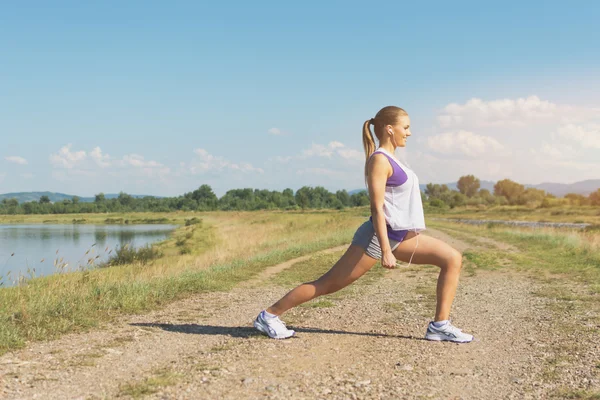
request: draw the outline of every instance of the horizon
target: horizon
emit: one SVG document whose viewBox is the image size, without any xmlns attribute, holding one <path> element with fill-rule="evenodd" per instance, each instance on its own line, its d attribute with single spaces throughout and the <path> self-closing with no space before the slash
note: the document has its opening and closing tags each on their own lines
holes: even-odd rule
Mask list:
<svg viewBox="0 0 600 400">
<path fill-rule="evenodd" d="M 0 153 L 0 193 L 45 191 L 91 197 L 98 193 L 139 193 L 163 197 L 178 196 L 208 183 L 219 197 L 229 190 L 249 187 L 271 190 L 323 186 L 329 191 L 362 189 L 364 157 L 360 135 L 363 122 L 390 103 L 407 109 L 413 134 L 406 147 L 395 154 L 414 169 L 421 183 L 447 184 L 472 173 L 482 181 L 509 179 L 525 185 L 566 184 L 600 178 L 600 53 L 595 52 L 600 4 L 566 8 L 552 2 L 486 4 L 470 3 L 434 6 L 385 4 L 385 12 L 366 20 L 365 8 L 353 2 L 340 6 L 310 2 L 299 5 L 273 4 L 264 8 L 240 2 L 234 7 L 183 1 L 175 6 L 140 2 L 89 4 L 59 1 L 51 7 L 40 1 L 33 7 L 17 4 L 1 6 L 5 21 L 0 27 L 0 50 L 7 56 L 0 68 L 5 96 L 0 98 L 0 128 L 4 144 Z"/>
<path fill-rule="evenodd" d="M 98 194 L 103 194 L 109 196 L 116 196 L 120 194 L 120 192 L 104 192 L 100 191 L 90 195 L 84 195 L 62 192 L 56 192 L 44 190 L 31 190 L 33 191 L 19 192 L 10 192 L 0 193 L 0 196 L 6 196 L 12 194 L 46 193 L 70 196 L 75 196 L 88 199 L 93 198 Z M 544 182 L 537 184 L 524 184 L 520 182 L 515 182 L 527 187 L 537 187 L 549 185 L 564 185 L 568 186 L 591 181 L 600 181 L 600 179 L 590 179 L 580 181 L 567 183 L 549 182 Z M 154 197 L 159 198 L 174 197 L 178 197 L 199 188 L 195 188 L 190 191 L 168 196 L 166 195 L 154 195 L 142 193 L 138 193 L 122 192 L 126 194 L 137 197 Z M 272 191 L 277 189 L 241 187 L 228 189 L 228 190 L 222 193 L 218 193 L 211 187 L 216 196 L 220 198 L 225 195 L 227 191 L 248 189 L 257 190 L 268 190 Z M 439 184 L 448 186 L 452 191 L 457 182 L 458 181 L 441 183 L 429 182 L 424 183 L 420 182 L 420 186 L 425 186 L 428 184 Z M 352 189 L 344 188 L 335 190 L 325 187 L 327 191 L 334 193 L 338 190 L 344 190 L 350 193 L 360 191 L 366 191 L 366 188 L 356 188 Z M 278 191 L 281 192 L 286 189 L 291 189 L 295 194 L 301 187 L 293 188 L 289 187 Z M 481 183 L 495 184 L 498 181 L 480 180 Z M 594 186 L 593 191 L 600 188 Z M 484 188 L 482 184 L 481 189 Z"/>
</svg>

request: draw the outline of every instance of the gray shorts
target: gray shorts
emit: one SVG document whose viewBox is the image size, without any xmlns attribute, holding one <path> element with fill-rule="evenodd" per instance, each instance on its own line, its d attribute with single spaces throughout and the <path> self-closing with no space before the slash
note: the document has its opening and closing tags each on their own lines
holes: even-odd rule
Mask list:
<svg viewBox="0 0 600 400">
<path fill-rule="evenodd" d="M 371 220 L 368 220 L 358 228 L 352 240 L 352 244 L 362 247 L 367 255 L 375 259 L 380 260 L 382 256 L 382 253 L 380 244 L 374 229 L 374 226 Z M 398 247 L 398 245 L 402 242 L 388 237 L 392 252 Z"/>
</svg>

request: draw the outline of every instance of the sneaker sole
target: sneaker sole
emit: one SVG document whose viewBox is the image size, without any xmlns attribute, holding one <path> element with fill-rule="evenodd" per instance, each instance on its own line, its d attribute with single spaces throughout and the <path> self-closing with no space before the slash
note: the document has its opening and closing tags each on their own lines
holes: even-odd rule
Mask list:
<svg viewBox="0 0 600 400">
<path fill-rule="evenodd" d="M 473 338 L 469 340 L 462 340 L 454 338 L 449 338 L 443 335 L 437 334 L 429 334 L 425 336 L 425 339 L 431 341 L 447 341 L 457 343 L 469 343 L 473 341 Z"/>
<path fill-rule="evenodd" d="M 262 333 L 264 334 L 270 338 L 278 340 L 282 340 L 290 338 L 294 336 L 295 336 L 295 332 L 293 330 L 291 335 L 290 336 L 282 337 L 278 337 L 276 336 L 274 337 L 269 334 L 267 329 L 265 329 L 256 319 L 254 322 L 254 327 Z"/>
</svg>

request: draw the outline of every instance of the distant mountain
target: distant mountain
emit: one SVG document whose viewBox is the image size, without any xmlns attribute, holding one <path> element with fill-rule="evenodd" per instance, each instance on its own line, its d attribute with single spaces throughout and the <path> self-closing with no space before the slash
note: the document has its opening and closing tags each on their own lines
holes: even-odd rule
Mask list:
<svg viewBox="0 0 600 400">
<path fill-rule="evenodd" d="M 527 187 L 531 187 L 543 190 L 554 195 L 558 197 L 562 197 L 569 193 L 573 193 L 580 194 L 586 196 L 595 191 L 600 189 L 600 179 L 594 179 L 592 180 L 588 180 L 576 182 L 571 184 L 549 183 L 543 183 L 536 185 L 524 185 Z"/>
<path fill-rule="evenodd" d="M 39 201 L 41 196 L 48 196 L 51 202 L 60 202 L 66 199 L 70 200 L 75 196 L 61 193 L 49 192 L 19 192 L 17 193 L 12 193 L 0 194 L 0 202 L 4 199 L 9 199 L 16 198 L 19 203 L 34 201 Z M 94 202 L 95 197 L 80 197 L 80 202 Z M 105 198 L 108 199 L 116 198 L 120 195 L 116 194 L 105 194 Z M 135 198 L 140 198 L 147 197 L 146 195 L 130 195 Z M 149 196 L 159 198 L 161 198 L 157 196 Z"/>
<path fill-rule="evenodd" d="M 600 188 L 600 179 L 596 179 L 592 180 L 588 180 L 577 182 L 571 184 L 549 183 L 543 183 L 535 185 L 524 184 L 525 188 L 534 188 L 543 190 L 558 197 L 562 197 L 569 193 L 574 193 L 586 196 Z M 493 181 L 484 181 L 486 180 L 480 182 L 480 189 L 486 189 L 493 193 L 495 182 Z M 445 184 L 452 190 L 457 190 L 457 182 Z M 347 192 L 351 195 L 366 189 L 357 189 Z M 420 189 L 424 192 L 427 184 L 420 184 Z"/>
</svg>

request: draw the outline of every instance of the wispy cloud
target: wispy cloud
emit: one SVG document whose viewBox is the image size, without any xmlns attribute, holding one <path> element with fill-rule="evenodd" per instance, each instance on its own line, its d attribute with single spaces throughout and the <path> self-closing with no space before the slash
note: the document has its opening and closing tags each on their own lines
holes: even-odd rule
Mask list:
<svg viewBox="0 0 600 400">
<path fill-rule="evenodd" d="M 268 131 L 269 134 L 277 136 L 285 135 L 285 134 L 281 129 L 274 127 L 272 129 L 271 127 Z"/>
<path fill-rule="evenodd" d="M 70 175 L 75 176 L 94 176 L 103 173 L 108 173 L 122 177 L 129 176 L 136 176 L 142 178 L 162 178 L 168 175 L 171 169 L 158 162 L 147 160 L 141 155 L 133 153 L 125 155 L 120 158 L 115 158 L 103 153 L 100 147 L 94 147 L 89 153 L 83 150 L 75 151 L 72 150 L 72 145 L 68 144 L 60 149 L 58 153 L 50 154 L 50 162 L 55 168 L 68 170 L 69 174 L 59 173 L 54 174 L 55 177 L 63 180 Z"/>
<path fill-rule="evenodd" d="M 448 155 L 455 154 L 464 155 L 470 157 L 477 157 L 492 152 L 501 150 L 505 147 L 493 138 L 486 136 L 475 134 L 469 131 L 460 130 L 456 132 L 449 132 L 430 137 L 426 140 L 429 148 L 439 153 Z"/>
<path fill-rule="evenodd" d="M 559 136 L 566 140 L 573 141 L 584 147 L 600 149 L 600 125 L 592 124 L 585 126 L 570 124 L 559 127 L 558 132 Z"/>
<path fill-rule="evenodd" d="M 21 165 L 27 165 L 28 163 L 28 162 L 25 158 L 17 156 L 7 156 L 9 157 L 5 157 L 5 160 L 9 162 Z"/>
<path fill-rule="evenodd" d="M 192 161 L 187 165 L 183 164 L 187 171 L 193 174 L 201 174 L 210 171 L 223 171 L 225 170 L 242 172 L 243 173 L 255 173 L 264 174 L 264 169 L 256 167 L 249 163 L 239 162 L 232 162 L 221 156 L 215 156 L 211 154 L 206 150 L 201 148 L 198 148 L 193 151 L 199 157 Z"/>
<path fill-rule="evenodd" d="M 67 144 L 60 149 L 58 153 L 51 154 L 49 159 L 52 165 L 56 167 L 60 167 L 70 169 L 83 162 L 86 158 L 86 151 L 71 151 L 72 144 Z"/>
<path fill-rule="evenodd" d="M 438 121 L 442 127 L 459 126 L 464 127 L 509 126 L 525 126 L 533 123 L 548 122 L 566 123 L 600 117 L 600 108 L 575 106 L 555 103 L 542 99 L 534 95 L 525 98 L 509 99 L 503 99 L 487 101 L 477 98 L 472 98 L 463 104 L 453 103 L 447 105 L 438 117 Z"/>
</svg>

